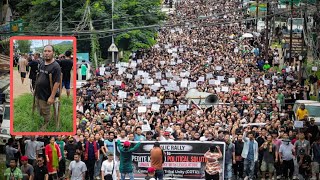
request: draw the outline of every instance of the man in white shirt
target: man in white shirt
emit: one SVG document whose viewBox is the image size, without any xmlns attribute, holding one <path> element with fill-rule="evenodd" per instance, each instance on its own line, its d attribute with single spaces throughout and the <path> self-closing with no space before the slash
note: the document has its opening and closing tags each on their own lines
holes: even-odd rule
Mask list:
<svg viewBox="0 0 320 180">
<path fill-rule="evenodd" d="M 204 136 L 200 137 L 200 141 L 207 141 L 208 140 L 209 132 L 208 130 L 205 130 L 203 135 Z"/>
<path fill-rule="evenodd" d="M 113 180 L 115 179 L 120 180 L 119 163 L 116 161 L 114 159 L 113 153 L 108 153 L 108 159 L 103 162 L 101 168 L 101 172 L 102 180 Z"/>
<path fill-rule="evenodd" d="M 71 175 L 70 180 L 85 180 L 85 177 L 87 169 L 86 164 L 82 161 L 80 159 L 80 155 L 79 153 L 75 153 L 74 157 L 74 161 L 71 161 L 71 162 L 68 169 L 71 172 L 67 173 Z"/>
</svg>

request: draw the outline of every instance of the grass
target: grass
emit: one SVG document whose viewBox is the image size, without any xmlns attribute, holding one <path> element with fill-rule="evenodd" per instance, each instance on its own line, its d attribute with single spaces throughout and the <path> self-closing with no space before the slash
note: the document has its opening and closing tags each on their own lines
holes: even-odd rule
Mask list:
<svg viewBox="0 0 320 180">
<path fill-rule="evenodd" d="M 1 180 L 4 179 L 4 172 L 6 168 L 5 163 L 5 161 L 1 162 L 0 163 L 0 178 Z"/>
<path fill-rule="evenodd" d="M 34 115 L 32 115 L 33 96 L 30 94 L 25 94 L 20 96 L 16 99 L 14 99 L 14 132 L 40 132 L 39 128 L 40 129 L 44 123 L 43 118 L 39 114 L 36 109 Z M 57 128 L 54 120 L 52 119 L 49 124 L 47 128 L 46 132 L 73 132 L 73 105 L 72 98 L 67 98 L 67 96 L 62 95 L 61 100 L 61 110 L 60 115 L 61 127 Z M 51 106 L 51 114 L 53 113 L 53 109 Z"/>
</svg>

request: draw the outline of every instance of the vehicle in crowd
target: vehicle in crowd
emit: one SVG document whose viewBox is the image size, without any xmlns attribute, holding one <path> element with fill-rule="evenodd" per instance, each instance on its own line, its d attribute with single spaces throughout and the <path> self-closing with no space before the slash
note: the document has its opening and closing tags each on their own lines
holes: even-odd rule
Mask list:
<svg viewBox="0 0 320 180">
<path fill-rule="evenodd" d="M 293 20 L 292 23 L 292 29 L 293 33 L 301 34 L 303 32 L 304 18 L 288 18 L 287 23 L 287 28 L 290 33 L 291 27 L 291 19 Z"/>
<path fill-rule="evenodd" d="M 80 88 L 86 81 L 87 80 L 91 78 L 91 63 L 87 61 L 81 61 L 81 60 L 77 62 L 77 75 L 76 88 Z M 84 64 L 87 66 L 87 73 L 86 80 L 82 80 L 81 73 L 81 65 Z"/>
<path fill-rule="evenodd" d="M 309 114 L 309 118 L 314 118 L 315 120 L 315 124 L 318 126 L 320 126 L 320 102 L 316 101 L 308 100 L 297 100 L 294 105 L 293 108 L 293 110 L 295 113 L 296 116 L 296 113 L 301 104 L 305 104 L 305 108 L 306 108 Z"/>
<path fill-rule="evenodd" d="M 0 145 L 1 147 L 5 146 L 8 141 L 9 138 L 11 138 L 10 131 L 10 105 L 6 105 L 4 104 L 0 106 L 0 111 L 3 116 L 3 121 L 1 122 L 0 129 Z"/>
</svg>

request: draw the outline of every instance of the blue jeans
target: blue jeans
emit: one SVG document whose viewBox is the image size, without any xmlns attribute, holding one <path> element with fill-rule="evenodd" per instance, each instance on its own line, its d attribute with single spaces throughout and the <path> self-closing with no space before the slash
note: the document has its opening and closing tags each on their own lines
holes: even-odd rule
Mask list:
<svg viewBox="0 0 320 180">
<path fill-rule="evenodd" d="M 224 175 L 224 179 L 227 179 L 232 178 L 232 162 L 227 163 L 225 164 Z"/>
<path fill-rule="evenodd" d="M 249 176 L 250 179 L 253 179 L 255 167 L 255 164 L 254 160 L 252 160 L 244 159 L 244 171 L 246 176 Z"/>
<path fill-rule="evenodd" d="M 130 173 L 121 173 L 121 180 L 125 180 L 126 175 L 128 174 L 130 179 L 130 180 L 134 180 L 134 176 L 132 172 Z"/>
<path fill-rule="evenodd" d="M 156 170 L 155 175 L 155 179 L 158 180 L 163 180 L 164 172 L 163 170 Z"/>
<path fill-rule="evenodd" d="M 94 177 L 99 176 L 101 172 L 102 161 L 103 159 L 103 155 L 100 155 L 99 158 L 99 160 L 95 162 L 94 173 Z"/>
</svg>

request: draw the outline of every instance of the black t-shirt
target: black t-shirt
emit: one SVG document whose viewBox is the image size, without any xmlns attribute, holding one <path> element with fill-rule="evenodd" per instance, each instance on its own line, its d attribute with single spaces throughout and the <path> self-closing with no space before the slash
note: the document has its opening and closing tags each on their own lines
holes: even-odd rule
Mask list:
<svg viewBox="0 0 320 180">
<path fill-rule="evenodd" d="M 37 166 L 35 166 L 34 171 L 34 180 L 43 180 L 45 179 L 45 175 L 48 174 L 48 170 L 47 170 L 46 166 L 41 166 L 40 168 L 37 164 Z"/>
<path fill-rule="evenodd" d="M 71 161 L 74 160 L 74 155 L 77 149 L 77 144 L 73 144 L 67 143 L 65 146 L 65 151 L 67 151 L 67 155 L 66 159 L 71 160 Z"/>
<path fill-rule="evenodd" d="M 30 68 L 29 78 L 33 80 L 36 80 L 36 78 L 38 71 L 39 62 L 38 60 L 34 60 L 30 62 L 29 61 L 28 65 Z"/>
<path fill-rule="evenodd" d="M 71 76 L 70 71 L 71 71 L 73 66 L 73 62 L 72 59 L 65 59 L 60 61 L 61 71 L 63 74 L 63 81 L 70 81 Z"/>
<path fill-rule="evenodd" d="M 53 87 L 55 83 L 60 83 L 61 73 L 61 69 L 59 65 L 55 60 L 54 62 L 48 65 L 45 65 L 45 62 L 42 62 L 39 67 L 39 75 L 36 84 L 36 91 L 35 93 L 37 98 L 41 99 L 42 100 L 47 101 L 51 94 L 51 90 L 49 78 L 49 74 L 52 74 L 52 85 Z"/>
<path fill-rule="evenodd" d="M 99 144 L 100 154 L 103 155 L 102 148 L 104 145 L 104 141 L 100 140 L 98 140 L 97 143 Z"/>
</svg>

